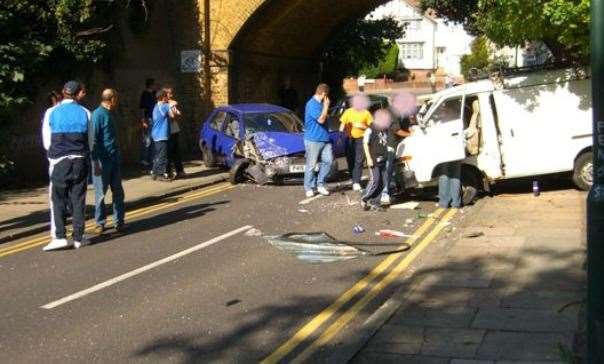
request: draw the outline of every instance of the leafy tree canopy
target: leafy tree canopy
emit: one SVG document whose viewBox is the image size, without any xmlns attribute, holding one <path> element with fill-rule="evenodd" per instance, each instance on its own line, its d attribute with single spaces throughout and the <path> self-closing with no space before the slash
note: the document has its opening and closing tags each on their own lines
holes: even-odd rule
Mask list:
<svg viewBox="0 0 604 364">
<path fill-rule="evenodd" d="M 8 109 L 18 104 L 28 101 L 35 90 L 34 86 L 39 77 L 50 74 L 56 74 L 74 64 L 97 64 L 106 57 L 109 51 L 108 38 L 115 35 L 113 27 L 116 1 L 88 0 L 2 0 L 0 7 L 0 116 L 5 116 Z"/>
<path fill-rule="evenodd" d="M 568 60 L 579 61 L 587 59 L 589 52 L 590 0 L 436 0 L 422 0 L 422 7 L 436 10 L 439 15 L 451 21 L 462 23 L 468 31 L 476 35 L 484 34 L 499 46 L 512 46 L 523 45 L 529 41 L 543 41 L 552 52 L 557 61 L 563 61 Z"/>
<path fill-rule="evenodd" d="M 329 41 L 323 51 L 323 59 L 333 80 L 341 80 L 344 76 L 358 75 L 361 70 L 376 67 L 384 60 L 388 52 L 392 50 L 395 41 L 404 35 L 404 26 L 392 18 L 377 19 L 357 19 L 347 25 Z"/>
</svg>

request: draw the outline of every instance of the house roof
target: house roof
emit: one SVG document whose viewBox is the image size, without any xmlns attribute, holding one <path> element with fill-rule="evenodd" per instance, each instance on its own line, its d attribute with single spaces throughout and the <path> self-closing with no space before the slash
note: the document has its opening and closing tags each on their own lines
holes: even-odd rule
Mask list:
<svg viewBox="0 0 604 364">
<path fill-rule="evenodd" d="M 428 9 L 424 12 L 423 16 L 428 19 L 434 22 L 437 20 L 436 11 L 432 9 Z M 419 0 L 405 0 L 406 3 L 411 6 L 421 11 L 422 10 L 421 1 Z"/>
</svg>

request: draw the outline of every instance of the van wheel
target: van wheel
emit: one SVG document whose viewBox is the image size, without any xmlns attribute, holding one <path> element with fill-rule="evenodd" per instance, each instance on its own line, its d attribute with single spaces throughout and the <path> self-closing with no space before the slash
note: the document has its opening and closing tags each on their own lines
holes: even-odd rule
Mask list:
<svg viewBox="0 0 604 364">
<path fill-rule="evenodd" d="M 207 146 L 208 145 L 200 143 L 200 149 L 202 153 L 203 160 L 206 167 L 211 168 L 216 167 L 216 160 L 212 152 Z"/>
<path fill-rule="evenodd" d="M 573 181 L 576 186 L 581 190 L 587 191 L 590 190 L 593 184 L 593 152 L 587 152 L 580 155 L 576 160 L 574 169 L 573 174 Z"/>
<path fill-rule="evenodd" d="M 246 159 L 237 159 L 233 165 L 230 170 L 229 181 L 231 184 L 235 185 L 239 183 L 245 182 L 248 178 L 245 171 L 249 166 L 250 162 Z"/>
<path fill-rule="evenodd" d="M 462 202 L 464 206 L 472 205 L 477 199 L 482 187 L 481 179 L 475 171 L 469 168 L 462 168 L 461 178 L 462 198 Z"/>
</svg>

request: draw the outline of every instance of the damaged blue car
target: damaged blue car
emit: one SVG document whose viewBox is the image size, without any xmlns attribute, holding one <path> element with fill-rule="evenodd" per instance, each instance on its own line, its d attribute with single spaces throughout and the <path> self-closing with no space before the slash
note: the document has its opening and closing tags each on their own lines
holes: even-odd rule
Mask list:
<svg viewBox="0 0 604 364">
<path fill-rule="evenodd" d="M 274 182 L 279 183 L 289 178 L 300 178 L 305 169 L 305 152 L 303 136 L 303 124 L 296 114 L 289 110 L 278 106 L 266 104 L 237 104 L 219 107 L 212 113 L 203 125 L 200 135 L 200 146 L 205 164 L 210 167 L 221 165 L 230 169 L 230 182 L 234 184 L 247 181 L 263 184 Z M 344 136 L 337 130 L 330 131 L 335 157 L 344 156 Z M 333 163 L 332 176 L 338 171 L 337 163 Z"/>
</svg>

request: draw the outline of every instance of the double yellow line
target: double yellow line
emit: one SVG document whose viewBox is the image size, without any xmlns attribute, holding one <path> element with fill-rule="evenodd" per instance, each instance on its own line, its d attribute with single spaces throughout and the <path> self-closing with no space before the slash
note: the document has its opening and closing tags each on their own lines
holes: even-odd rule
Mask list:
<svg viewBox="0 0 604 364">
<path fill-rule="evenodd" d="M 307 361 L 313 353 L 326 344 L 360 313 L 363 308 L 388 286 L 395 281 L 438 235 L 454 216 L 458 210 L 450 210 L 438 221 L 444 210 L 438 208 L 426 222 L 420 226 L 406 243 L 412 246 L 413 250 L 403 259 L 379 281 L 372 286 L 356 303 L 339 316 L 313 341 L 298 355 L 290 361 L 298 363 Z M 403 254 L 399 253 L 390 256 L 377 265 L 371 272 L 343 294 L 330 305 L 302 327 L 288 340 L 262 361 L 263 364 L 272 364 L 277 363 L 290 354 L 301 344 L 306 341 L 347 303 L 354 298 L 391 267 Z M 415 246 L 415 242 L 427 233 L 427 235 Z M 428 230 L 437 222 L 436 226 L 430 231 Z"/>
<path fill-rule="evenodd" d="M 129 220 L 144 216 L 164 209 L 185 203 L 192 200 L 202 198 L 229 190 L 235 187 L 228 183 L 222 183 L 187 195 L 181 195 L 171 202 L 165 202 L 146 207 L 133 210 L 126 213 L 125 218 Z M 21 243 L 16 244 L 0 249 L 0 257 L 11 255 L 23 251 L 42 245 L 49 243 L 49 238 L 48 234 L 45 234 Z M 87 232 L 91 232 L 95 224 L 94 220 L 89 220 L 85 226 Z"/>
</svg>

